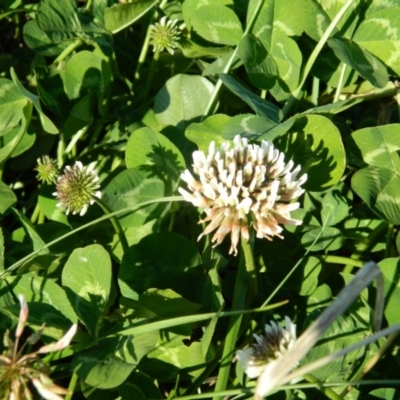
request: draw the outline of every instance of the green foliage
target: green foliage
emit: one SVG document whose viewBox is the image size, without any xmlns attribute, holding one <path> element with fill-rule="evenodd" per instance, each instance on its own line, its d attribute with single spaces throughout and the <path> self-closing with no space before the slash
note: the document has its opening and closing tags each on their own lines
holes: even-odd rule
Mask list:
<svg viewBox="0 0 400 400">
<path fill-rule="evenodd" d="M 282 325 L 286 315 L 296 323 L 298 336 L 331 304 L 361 266 L 372 259 L 377 262 L 384 280 L 362 290 L 344 315 L 338 316 L 307 355 L 299 362 L 302 366 L 339 351 L 373 334 L 375 300 L 384 297 L 383 326 L 399 324 L 400 281 L 399 270 L 400 236 L 400 121 L 397 77 L 400 73 L 400 6 L 391 1 L 248 0 L 92 0 L 39 0 L 34 2 L 0 1 L 0 29 L 2 53 L 0 57 L 0 313 L 1 351 L 6 351 L 8 329 L 12 339 L 21 314 L 17 296 L 23 295 L 29 304 L 28 324 L 40 341 L 37 347 L 60 339 L 73 323 L 80 324 L 71 346 L 40 360 L 51 370 L 54 381 L 71 389 L 73 399 L 183 399 L 235 397 L 252 398 L 255 387 L 242 367 L 235 364 L 235 351 L 252 345 L 253 334 L 263 335 L 265 324 L 273 320 Z M 255 237 L 253 220 L 228 221 L 214 239 L 227 235 L 217 247 L 212 240 L 216 231 L 201 236 L 207 224 L 217 224 L 240 208 L 233 196 L 227 200 L 221 180 L 234 185 L 227 175 L 237 173 L 220 146 L 239 135 L 255 146 L 269 140 L 284 156 L 283 162 L 301 166 L 297 176 L 287 176 L 287 185 L 307 174 L 298 208 L 290 211 L 291 225 L 268 209 L 268 224 L 285 226 L 271 241 Z M 399 338 L 391 346 L 382 338 L 319 367 L 303 380 L 294 380 L 295 390 L 277 390 L 273 399 L 317 398 L 398 399 Z M 48 184 L 35 179 L 37 159 L 45 154 L 54 159 L 61 177 L 77 162 L 94 169 L 100 188 L 84 215 L 67 215 L 54 195 L 60 182 Z M 152 25 L 159 22 L 167 31 L 173 19 L 180 38 L 173 53 L 154 51 L 151 44 Z M 249 224 L 250 240 L 247 247 L 238 244 L 239 256 L 229 254 L 230 234 L 237 224 Z M 205 188 L 208 175 L 215 177 L 207 188 L 210 197 L 205 205 L 189 186 Z M 207 153 L 214 141 L 219 165 L 208 165 L 196 151 Z M 232 202 L 223 215 L 212 213 L 216 199 Z M 263 184 L 269 197 L 276 178 L 268 170 Z M 177 188 L 193 192 L 194 205 L 184 201 Z M 255 214 L 260 210 L 259 195 L 249 191 Z M 366 378 L 374 379 L 374 386 L 348 384 Z M 188 184 L 187 168 L 198 182 Z M 286 195 L 279 191 L 270 208 Z"/>
</svg>

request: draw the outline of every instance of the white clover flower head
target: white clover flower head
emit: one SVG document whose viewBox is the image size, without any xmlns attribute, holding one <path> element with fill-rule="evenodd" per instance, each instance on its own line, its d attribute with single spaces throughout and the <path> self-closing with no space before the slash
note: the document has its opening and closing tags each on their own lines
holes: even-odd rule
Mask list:
<svg viewBox="0 0 400 400">
<path fill-rule="evenodd" d="M 160 21 L 154 24 L 150 25 L 150 43 L 153 47 L 153 52 L 161 52 L 165 50 L 169 52 L 171 55 L 174 53 L 174 49 L 177 48 L 180 38 L 180 30 L 176 25 L 179 20 L 168 20 L 166 16 L 163 16 Z"/>
<path fill-rule="evenodd" d="M 298 197 L 305 191 L 301 187 L 307 179 L 306 173 L 299 177 L 300 166 L 294 167 L 294 161 L 284 162 L 284 154 L 276 149 L 270 141 L 262 141 L 260 145 L 248 143 L 248 140 L 237 135 L 234 139 L 232 149 L 229 142 L 223 143 L 220 148 L 216 149 L 215 142 L 211 142 L 207 156 L 203 151 L 194 151 L 193 156 L 193 171 L 198 177 L 197 181 L 188 169 L 182 173 L 181 179 L 187 183 L 189 191 L 182 188 L 178 189 L 181 195 L 195 206 L 205 209 L 206 217 L 201 222 L 210 222 L 199 238 L 216 230 L 212 239 L 216 246 L 221 243 L 227 234 L 231 234 L 231 242 L 230 253 L 237 254 L 237 246 L 240 236 L 249 241 L 249 225 L 255 229 L 257 237 L 271 240 L 275 236 L 282 238 L 283 227 L 279 224 L 300 225 L 302 221 L 291 219 L 290 212 L 299 208 L 299 202 L 290 202 Z"/>
<path fill-rule="evenodd" d="M 278 325 L 273 321 L 265 325 L 265 333 L 262 335 L 254 335 L 256 342 L 254 346 L 237 352 L 237 359 L 250 379 L 256 378 L 265 373 L 272 367 L 277 360 L 285 355 L 287 351 L 291 349 L 295 343 L 297 338 L 296 333 L 296 325 L 291 322 L 290 318 L 286 316 L 285 321 L 286 327 L 284 328 Z"/>
<path fill-rule="evenodd" d="M 58 170 L 56 160 L 53 159 L 46 155 L 42 157 L 37 159 L 37 166 L 34 168 L 37 172 L 37 178 L 38 180 L 47 184 L 55 183 L 57 179 L 58 174 Z"/>
<path fill-rule="evenodd" d="M 39 357 L 39 355 L 64 349 L 69 345 L 77 330 L 77 324 L 72 325 L 68 332 L 58 341 L 42 347 L 37 351 L 26 354 L 22 354 L 28 344 L 31 345 L 38 342 L 43 332 L 44 326 L 27 338 L 25 343 L 20 346 L 20 340 L 26 326 L 29 313 L 28 305 L 23 295 L 19 295 L 20 311 L 17 327 L 15 333 L 15 340 L 11 339 L 9 330 L 7 330 L 3 339 L 6 350 L 3 354 L 0 354 L 0 392 L 2 395 L 1 399 L 33 399 L 31 391 L 30 383 L 45 400 L 61 400 L 64 398 L 59 395 L 69 394 L 69 391 L 53 383 L 48 375 L 49 369 Z"/>
<path fill-rule="evenodd" d="M 66 214 L 70 213 L 75 214 L 79 213 L 81 216 L 85 214 L 89 205 L 93 204 L 96 198 L 101 199 L 101 191 L 97 190 L 101 187 L 98 183 L 99 178 L 96 172 L 93 168 L 93 163 L 88 166 L 83 166 L 81 162 L 77 161 L 74 166 L 66 166 L 62 175 L 57 179 L 56 190 L 53 194 L 59 200 L 58 207 L 62 207 L 66 209 Z"/>
</svg>

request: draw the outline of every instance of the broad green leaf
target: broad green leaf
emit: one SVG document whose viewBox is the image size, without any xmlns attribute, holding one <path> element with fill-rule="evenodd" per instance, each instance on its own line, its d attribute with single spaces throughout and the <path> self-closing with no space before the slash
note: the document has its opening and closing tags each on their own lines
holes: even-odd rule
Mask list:
<svg viewBox="0 0 400 400">
<path fill-rule="evenodd" d="M 32 112 L 32 106 L 29 102 L 24 108 L 22 112 L 22 116 L 20 124 L 18 125 L 9 132 L 8 135 L 13 135 L 13 138 L 7 142 L 7 144 L 0 148 L 0 164 L 4 162 L 8 157 L 10 157 L 17 148 L 26 132 L 31 118 Z"/>
<path fill-rule="evenodd" d="M 122 384 L 128 377 L 135 368 L 135 364 L 128 363 L 115 355 L 119 347 L 121 342 L 119 338 L 113 338 L 104 340 L 84 351 L 79 353 L 74 359 L 72 364 L 75 372 L 83 381 L 92 386 L 101 389 L 108 389 L 116 387 Z"/>
<path fill-rule="evenodd" d="M 351 182 L 351 187 L 360 198 L 378 215 L 382 218 L 394 224 L 400 224 L 400 195 L 399 191 L 400 183 L 400 177 L 391 170 L 372 167 L 368 167 L 357 171 L 352 177 Z"/>
<path fill-rule="evenodd" d="M 72 325 L 71 321 L 67 318 L 54 306 L 38 299 L 35 301 L 29 302 L 28 306 L 29 308 L 28 325 L 35 331 L 41 329 L 45 323 L 44 332 L 44 337 L 51 338 L 51 341 L 60 339 Z M 14 304 L 1 309 L 1 312 L 4 313 L 16 322 L 18 319 L 20 311 L 20 304 Z M 21 293 L 26 293 L 29 297 L 29 289 L 28 288 L 21 290 Z M 1 297 L 4 297 L 3 293 Z"/>
<path fill-rule="evenodd" d="M 211 141 L 215 142 L 217 147 L 221 145 L 225 141 L 222 135 L 222 130 L 226 123 L 230 120 L 229 116 L 222 114 L 218 114 L 206 118 L 203 122 L 199 123 L 193 123 L 188 126 L 185 132 L 185 136 L 191 141 L 195 143 L 198 147 L 198 149 L 203 151 L 207 154 Z"/>
<path fill-rule="evenodd" d="M 141 306 L 152 312 L 153 317 L 159 317 L 170 318 L 185 315 L 190 315 L 199 312 L 201 305 L 189 301 L 170 289 L 161 290 L 159 289 L 149 289 L 140 296 L 138 303 Z"/>
<path fill-rule="evenodd" d="M 252 114 L 241 114 L 230 118 L 225 124 L 222 131 L 222 137 L 225 139 L 233 139 L 236 135 L 240 135 L 249 139 L 253 139 L 257 140 L 260 136 L 265 134 L 271 129 L 277 125 L 273 122 L 267 121 L 262 117 Z M 268 140 L 272 140 L 272 138 Z"/>
<path fill-rule="evenodd" d="M 6 277 L 7 282 L 13 289 L 13 293 L 16 295 L 23 294 L 28 302 L 41 302 L 50 305 L 60 312 L 63 316 L 71 322 L 71 324 L 77 322 L 78 318 L 71 305 L 64 290 L 52 280 L 37 276 L 31 276 L 24 275 L 15 277 L 13 276 Z M 45 316 L 43 322 L 47 322 Z"/>
<path fill-rule="evenodd" d="M 351 315 L 339 316 L 329 327 L 322 336 L 320 341 L 316 344 L 302 361 L 302 366 L 326 356 L 330 355 L 365 338 L 366 335 L 370 333 L 366 326 Z M 322 381 L 327 382 L 333 381 L 338 382 L 342 381 L 346 382 L 355 372 L 352 367 L 356 368 L 362 360 L 365 354 L 365 349 L 361 348 L 356 351 L 351 352 L 330 362 L 324 366 L 321 366 L 313 371 L 313 376 Z"/>
<path fill-rule="evenodd" d="M 112 212 L 147 201 L 163 197 L 165 190 L 165 184 L 150 171 L 138 167 L 128 169 L 123 171 L 115 177 L 103 191 L 102 198 L 105 204 Z M 120 222 L 123 227 L 131 227 L 140 226 L 154 218 L 160 215 L 161 211 L 155 213 L 158 204 L 152 204 L 138 210 L 118 216 Z M 160 205 L 162 211 L 166 205 Z"/>
<path fill-rule="evenodd" d="M 219 75 L 217 74 L 223 73 L 227 65 L 233 55 L 233 61 L 231 62 L 231 66 L 229 70 L 232 71 L 243 65 L 243 63 L 235 51 L 231 49 L 228 53 L 224 54 L 218 58 L 213 62 L 206 66 L 202 72 L 202 76 Z"/>
<path fill-rule="evenodd" d="M 189 30 L 191 29 L 191 18 L 198 8 L 202 7 L 206 5 L 232 5 L 234 4 L 233 0 L 200 0 L 202 1 L 196 0 L 185 0 L 182 5 L 182 12 L 184 20 L 186 25 Z"/>
<path fill-rule="evenodd" d="M 342 93 L 348 93 L 347 89 L 353 94 L 358 92 L 363 83 L 367 83 L 371 86 L 371 90 L 376 90 L 376 87 L 366 80 L 361 84 L 357 81 L 359 77 L 358 73 L 353 69 L 342 63 L 336 56 L 332 49 L 328 46 L 324 46 L 314 63 L 311 70 L 311 74 L 325 83 L 335 88 L 343 86 Z M 307 41 L 308 46 L 307 50 L 311 52 L 315 48 L 315 43 L 311 41 Z M 357 84 L 357 89 L 351 89 L 354 84 Z M 338 104 L 338 102 L 326 105 L 326 106 Z"/>
<path fill-rule="evenodd" d="M 87 51 L 81 51 L 71 57 L 65 69 L 65 76 L 64 81 L 65 87 L 65 91 L 70 100 L 78 99 L 90 93 L 95 93 L 100 98 L 107 90 L 108 85 L 111 79 L 111 72 L 109 66 L 102 57 L 94 53 Z"/>
<path fill-rule="evenodd" d="M 362 158 L 365 163 L 375 167 L 384 168 L 396 173 L 400 174 L 400 158 L 398 152 L 400 149 L 400 135 L 399 137 L 400 124 L 389 124 L 391 125 L 386 125 L 367 128 L 356 131 L 352 133 L 352 139 L 361 153 Z"/>
<path fill-rule="evenodd" d="M 0 78 L 0 137 L 4 135 L 8 132 L 18 124 L 22 118 L 23 112 L 23 108 L 27 105 L 28 101 L 24 95 L 20 93 L 15 83 L 7 79 Z"/>
<path fill-rule="evenodd" d="M 334 18 L 338 13 L 345 3 L 345 1 L 343 0 L 328 2 L 313 0 L 293 0 L 297 4 L 293 5 L 294 12 L 290 13 L 295 18 L 305 31 L 314 41 L 318 42 Z M 359 10 L 356 8 L 359 6 L 357 2 L 353 2 L 339 21 L 334 30 L 332 36 L 337 35 L 339 30 L 341 35 L 350 39 L 358 20 Z"/>
<path fill-rule="evenodd" d="M 195 119 L 201 117 L 205 112 L 214 90 L 214 85 L 203 76 L 178 74 L 170 78 L 157 94 L 155 98 L 154 108 L 157 120 L 161 123 L 168 125 L 175 125 L 182 130 Z"/>
<path fill-rule="evenodd" d="M 112 277 L 111 272 L 111 261 L 108 253 L 101 245 L 96 244 L 74 250 L 68 259 L 64 267 L 62 274 L 62 283 L 69 299 L 74 310 L 93 336 L 97 336 L 97 329 L 100 318 L 105 308 L 110 294 Z"/>
<path fill-rule="evenodd" d="M 269 90 L 274 86 L 278 73 L 278 68 L 275 61 L 267 51 L 261 41 L 255 36 L 250 34 L 243 37 L 239 42 L 238 51 L 240 57 L 244 64 L 250 80 L 256 87 L 265 90 Z"/>
<path fill-rule="evenodd" d="M 214 5 L 205 5 L 197 9 L 192 15 L 190 20 L 191 25 L 195 32 L 205 39 L 213 43 L 219 44 L 230 45 L 234 46 L 238 44 L 243 34 L 242 26 L 238 17 L 231 9 L 225 6 L 212 4 Z"/>
<path fill-rule="evenodd" d="M 298 86 L 300 73 L 302 66 L 302 54 L 296 42 L 291 38 L 279 33 L 274 33 L 272 45 L 269 51 L 275 62 L 278 70 L 278 79 L 276 83 L 283 91 L 289 93 L 295 89 Z M 276 98 L 276 87 L 271 89 L 271 94 Z"/>
<path fill-rule="evenodd" d="M 4 249 L 5 251 L 4 242 L 4 237 L 2 228 L 0 226 L 0 272 L 4 271 Z M 1 190 L 1 186 L 2 182 L 0 182 L 0 192 Z M 1 194 L 0 197 L 1 199 Z"/>
<path fill-rule="evenodd" d="M 272 141 L 276 138 L 285 134 L 291 129 L 295 122 L 295 118 L 294 118 L 287 120 L 278 124 L 274 124 L 274 126 L 266 131 L 265 133 L 261 133 L 261 134 L 258 138 L 258 140 L 267 140 Z M 266 125 L 268 126 L 267 122 Z"/>
<path fill-rule="evenodd" d="M 300 164 L 303 171 L 308 174 L 308 179 L 304 186 L 307 190 L 314 191 L 322 191 L 332 186 L 338 182 L 343 175 L 346 165 L 345 152 L 340 133 L 336 126 L 328 118 L 318 115 L 307 115 L 307 116 L 299 118 L 293 128 L 293 132 L 285 135 L 278 138 L 276 142 L 281 151 L 284 151 L 286 160 L 293 159 L 296 164 Z"/>
<path fill-rule="evenodd" d="M 156 5 L 157 1 L 153 0 L 141 0 L 130 3 L 115 4 L 111 7 L 106 8 L 104 12 L 104 24 L 106 29 L 110 32 L 114 34 L 122 30 L 138 21 L 141 18 Z"/>
<path fill-rule="evenodd" d="M 301 241 L 303 247 L 312 251 L 332 251 L 340 249 L 343 245 L 344 241 L 343 235 L 339 229 L 333 227 L 321 228 L 315 228 L 307 232 L 302 236 Z"/>
<path fill-rule="evenodd" d="M 320 271 L 321 273 L 322 265 L 321 260 L 315 257 L 311 256 L 311 257 L 306 258 L 303 268 L 303 277 L 301 285 L 301 289 L 299 294 L 302 296 L 310 296 L 316 289 L 318 285 L 319 277 Z"/>
<path fill-rule="evenodd" d="M 160 337 L 159 342 L 156 348 L 148 354 L 148 364 L 147 368 L 153 369 L 158 363 L 154 361 L 161 361 L 167 365 L 163 366 L 170 371 L 165 371 L 170 380 L 174 375 L 179 374 L 181 369 L 188 369 L 187 373 L 195 377 L 199 375 L 204 370 L 207 359 L 206 358 L 202 351 L 202 346 L 200 342 L 192 342 L 187 346 L 181 346 L 182 341 L 185 337 L 172 335 L 168 341 Z M 158 371 L 159 374 L 162 371 Z"/>
<path fill-rule="evenodd" d="M 320 286 L 318 286 L 316 290 L 308 297 L 307 302 L 307 311 L 310 312 L 323 306 L 326 306 L 330 304 L 332 297 L 332 292 L 330 288 L 327 284 L 323 284 Z"/>
<path fill-rule="evenodd" d="M 95 109 L 95 96 L 91 93 L 89 93 L 83 97 L 76 102 L 69 113 L 63 126 L 63 132 L 67 139 L 71 138 L 75 133 L 87 126 L 90 125 L 93 121 Z"/>
<path fill-rule="evenodd" d="M 259 115 L 270 121 L 278 123 L 282 116 L 281 111 L 278 107 L 271 103 L 261 98 L 245 88 L 232 77 L 228 75 L 224 74 L 220 74 L 220 78 L 225 85 L 235 94 L 246 103 Z"/>
<path fill-rule="evenodd" d="M 0 182 L 0 214 L 4 214 L 9 208 L 13 206 L 13 205 L 17 200 L 17 198 L 12 190 L 5 184 L 1 181 Z"/>
<path fill-rule="evenodd" d="M 285 0 L 284 2 L 278 0 L 264 1 L 264 2 L 251 30 L 251 32 L 261 39 L 268 51 L 270 47 L 266 44 L 272 42 L 271 37 L 276 33 L 282 34 L 287 37 L 294 36 L 300 36 L 303 30 L 304 21 L 298 16 L 302 8 L 299 4 L 299 0 Z M 247 26 L 252 18 L 259 2 L 258 0 L 250 0 L 247 15 Z"/>
<path fill-rule="evenodd" d="M 156 331 L 147 332 L 140 335 L 136 335 L 132 337 L 128 337 L 119 343 L 117 350 L 115 354 L 120 358 L 130 364 L 137 365 L 144 356 L 145 356 L 156 347 L 157 343 L 158 335 L 158 331 L 154 330 Z"/>
<path fill-rule="evenodd" d="M 25 42 L 29 48 L 35 51 L 35 52 L 44 56 L 48 56 L 52 57 L 57 55 L 61 53 L 67 46 L 73 42 L 73 40 L 67 41 L 61 42 L 63 43 L 54 44 L 46 34 L 39 27 L 36 20 L 31 20 L 24 24 L 23 29 L 23 37 Z"/>
<path fill-rule="evenodd" d="M 328 44 L 333 50 L 336 56 L 343 62 L 353 68 L 364 78 L 370 82 L 375 86 L 379 88 L 384 88 L 389 79 L 389 76 L 385 66 L 382 62 L 370 53 L 355 43 L 347 39 L 339 38 L 332 38 L 328 40 Z"/>
<path fill-rule="evenodd" d="M 28 237 L 31 239 L 34 252 L 35 250 L 43 249 L 37 254 L 45 254 L 49 253 L 49 249 L 47 248 L 41 249 L 44 247 L 45 246 L 45 242 L 44 242 L 36 231 L 34 225 L 21 212 L 14 208 L 12 210 L 13 213 L 20 222 L 22 225 Z"/>
<path fill-rule="evenodd" d="M 136 300 L 143 293 L 150 288 L 165 289 L 170 288 L 192 302 L 203 304 L 208 302 L 207 296 L 210 289 L 210 280 L 204 273 L 200 257 L 194 244 L 184 237 L 175 233 L 164 232 L 155 233 L 144 238 L 136 245 L 130 247 L 124 255 L 121 265 L 118 279 L 121 292 L 123 296 Z"/>
<path fill-rule="evenodd" d="M 76 3 L 72 0 L 64 0 L 61 2 L 57 0 L 41 0 L 36 16 L 36 20 L 39 27 L 49 37 L 52 42 L 56 44 L 67 41 L 71 39 L 81 39 L 93 45 L 97 44 L 106 55 L 111 55 L 113 43 L 111 34 L 102 26 L 93 20 L 92 16 L 78 10 Z"/>
<path fill-rule="evenodd" d="M 125 153 L 125 161 L 128 168 L 140 167 L 140 169 L 150 171 L 166 183 L 172 180 L 175 184 L 179 180 L 180 174 L 185 169 L 185 162 L 181 153 L 175 145 L 163 135 L 152 130 L 152 129 L 144 127 L 134 131 L 130 136 L 127 143 Z"/>
<path fill-rule="evenodd" d="M 396 400 L 398 397 L 398 390 L 395 388 L 382 388 L 378 389 L 375 389 L 369 392 L 366 398 L 366 400 L 374 400 L 378 399 L 385 400 Z"/>
<path fill-rule="evenodd" d="M 330 191 L 324 196 L 322 205 L 321 216 L 323 226 L 332 226 L 337 224 L 347 217 L 349 213 L 349 208 L 347 203 L 347 199 L 337 190 Z"/>
<path fill-rule="evenodd" d="M 127 395 L 120 400 L 131 400 L 132 396 L 124 390 L 129 390 L 134 384 L 136 388 L 137 386 L 143 394 L 144 400 L 148 400 L 150 399 L 155 400 L 159 400 L 164 399 L 160 391 L 152 379 L 148 376 L 138 371 L 134 371 L 129 377 L 125 383 L 118 388 L 119 392 L 123 397 L 125 393 Z"/>
<path fill-rule="evenodd" d="M 58 133 L 58 129 L 53 123 L 43 112 L 40 104 L 39 97 L 26 90 L 19 80 L 12 67 L 10 73 L 14 82 L 20 93 L 28 99 L 34 106 L 37 111 L 44 130 L 49 133 L 54 134 Z"/>
<path fill-rule="evenodd" d="M 385 303 L 384 314 L 389 326 L 400 323 L 399 307 L 400 301 L 400 278 L 399 274 L 400 268 L 400 262 L 399 258 L 387 258 L 377 264 L 379 267 L 384 277 L 384 291 Z"/>
<path fill-rule="evenodd" d="M 400 8 L 397 3 L 397 6 L 379 10 L 371 14 L 360 24 L 352 39 L 356 43 L 384 62 L 389 67 L 398 75 L 400 74 L 400 37 L 398 32 L 400 28 Z"/>
</svg>

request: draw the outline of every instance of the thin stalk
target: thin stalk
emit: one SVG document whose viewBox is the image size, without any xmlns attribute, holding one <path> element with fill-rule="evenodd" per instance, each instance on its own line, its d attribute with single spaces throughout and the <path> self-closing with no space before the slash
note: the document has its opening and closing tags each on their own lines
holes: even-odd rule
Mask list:
<svg viewBox="0 0 400 400">
<path fill-rule="evenodd" d="M 342 68 L 340 74 L 339 81 L 336 89 L 335 94 L 333 101 L 334 103 L 338 101 L 341 93 L 341 91 L 344 85 L 344 78 L 346 70 L 347 65 L 343 63 Z"/>
<path fill-rule="evenodd" d="M 39 204 L 36 204 L 35 208 L 31 216 L 30 220 L 33 224 L 37 221 L 40 211 L 40 209 Z"/>
<path fill-rule="evenodd" d="M 203 119 L 208 116 L 209 116 L 214 107 L 221 88 L 222 87 L 222 83 L 221 79 L 218 79 L 211 97 L 208 103 L 205 111 L 203 117 Z M 259 13 L 264 2 L 264 0 L 259 0 L 254 13 L 245 30 L 242 36 L 242 38 L 249 33 L 255 21 L 255 20 Z M 238 51 L 238 46 L 236 46 L 223 71 L 224 74 L 227 74 L 230 70 Z"/>
<path fill-rule="evenodd" d="M 312 103 L 316 106 L 318 106 L 318 102 L 320 86 L 320 81 L 318 78 L 314 77 L 313 76 L 312 93 L 312 100 L 311 98 Z"/>
<path fill-rule="evenodd" d="M 339 395 L 332 389 L 323 385 L 324 384 L 317 379 L 317 378 L 310 374 L 306 374 L 304 377 L 306 381 L 317 384 L 317 389 L 321 392 L 327 397 L 332 400 L 343 400 L 341 396 Z"/>
<path fill-rule="evenodd" d="M 358 260 L 347 257 L 330 255 L 322 255 L 321 258 L 327 263 L 335 264 L 348 265 L 352 265 L 352 266 L 361 268 L 365 263 L 364 261 L 357 259 Z"/>
<path fill-rule="evenodd" d="M 230 317 L 228 325 L 228 332 L 226 337 L 220 366 L 214 392 L 217 393 L 225 390 L 228 382 L 229 374 L 231 365 L 232 355 L 234 351 L 242 319 L 242 315 L 241 314 Z M 232 311 L 243 310 L 245 305 L 247 289 L 247 265 L 253 264 L 253 259 L 251 246 L 249 242 L 242 238 L 241 241 L 242 252 L 241 250 L 239 265 L 236 277 L 234 291 L 232 307 Z M 220 400 L 223 398 L 217 395 L 215 399 Z"/>
<path fill-rule="evenodd" d="M 388 232 L 386 236 L 385 256 L 385 258 L 389 258 L 390 257 L 392 241 L 394 232 L 394 227 L 393 223 L 389 223 L 388 226 Z"/>
<path fill-rule="evenodd" d="M 64 163 L 65 148 L 65 144 L 64 137 L 63 133 L 60 133 L 59 138 L 57 149 L 57 164 L 58 168 L 61 168 Z"/>
<path fill-rule="evenodd" d="M 156 14 L 154 14 L 147 29 L 145 39 L 140 53 L 136 67 L 134 74 L 133 88 L 135 88 L 137 82 L 138 82 L 141 77 L 140 72 L 141 74 L 141 69 L 145 61 L 150 43 L 150 36 L 151 28 L 152 30 L 151 24 L 154 20 Z"/>
<path fill-rule="evenodd" d="M 124 232 L 118 220 L 115 216 L 110 216 L 110 220 L 118 236 L 124 253 L 128 250 L 129 246 Z M 111 215 L 111 213 L 107 206 L 100 200 L 96 198 L 95 201 L 103 211 L 106 215 Z"/>
<path fill-rule="evenodd" d="M 54 60 L 53 65 L 54 65 L 62 61 L 71 53 L 77 48 L 81 45 L 83 44 L 83 40 L 79 39 L 77 39 L 72 43 L 65 49 L 60 53 L 58 57 Z"/>
<path fill-rule="evenodd" d="M 348 0 L 337 14 L 317 44 L 310 56 L 306 64 L 302 73 L 300 83 L 296 89 L 292 93 L 282 110 L 282 113 L 284 117 L 286 116 L 294 104 L 300 97 L 301 92 L 304 84 L 311 70 L 313 65 L 322 49 L 325 44 L 338 23 L 348 9 L 350 7 L 354 0 Z"/>
<path fill-rule="evenodd" d="M 153 59 L 152 59 L 149 72 L 146 83 L 143 93 L 143 99 L 145 99 L 146 100 L 152 83 L 156 65 L 157 65 L 158 60 L 160 55 L 160 51 L 158 50 L 157 49 L 154 53 Z"/>
<path fill-rule="evenodd" d="M 65 400 L 71 400 L 77 383 L 78 381 L 78 375 L 74 372 L 73 372 L 68 389 L 69 393 L 65 396 Z"/>
</svg>

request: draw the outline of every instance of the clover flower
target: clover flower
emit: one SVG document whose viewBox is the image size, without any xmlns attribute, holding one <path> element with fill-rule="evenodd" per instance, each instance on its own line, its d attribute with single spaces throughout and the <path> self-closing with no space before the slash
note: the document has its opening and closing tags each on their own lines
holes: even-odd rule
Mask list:
<svg viewBox="0 0 400 400">
<path fill-rule="evenodd" d="M 166 49 L 171 55 L 174 53 L 174 50 L 177 46 L 180 39 L 180 32 L 176 24 L 179 20 L 167 20 L 167 16 L 163 16 L 158 23 L 150 25 L 150 43 L 153 47 L 153 52 L 161 52 Z"/>
<path fill-rule="evenodd" d="M 57 207 L 62 207 L 66 209 L 66 214 L 70 213 L 75 214 L 79 213 L 81 216 L 85 214 L 89 205 L 93 204 L 96 198 L 101 198 L 101 192 L 97 190 L 101 186 L 97 183 L 99 179 L 97 174 L 93 169 L 93 164 L 84 167 L 81 162 L 77 161 L 74 166 L 66 166 L 63 175 L 59 176 L 56 187 L 56 192 L 52 194 L 59 200 Z"/>
<path fill-rule="evenodd" d="M 230 149 L 230 143 L 225 141 L 217 151 L 215 142 L 211 142 L 207 156 L 203 151 L 194 151 L 193 156 L 193 172 L 200 177 L 197 181 L 187 169 L 182 173 L 181 179 L 186 182 L 191 193 L 182 188 L 178 189 L 186 201 L 190 202 L 197 207 L 203 208 L 207 216 L 201 222 L 210 222 L 199 238 L 216 230 L 212 240 L 216 245 L 220 244 L 229 232 L 231 237 L 230 253 L 237 254 L 237 246 L 240 236 L 249 241 L 249 224 L 255 229 L 257 237 L 271 240 L 275 236 L 282 238 L 283 229 L 280 224 L 298 225 L 302 222 L 291 218 L 290 212 L 298 208 L 300 203 L 291 203 L 292 200 L 300 196 L 304 191 L 300 186 L 308 179 L 305 173 L 299 179 L 300 165 L 293 169 L 294 165 L 293 161 L 284 162 L 284 154 L 276 149 L 270 141 L 262 141 L 260 146 L 255 144 L 249 144 L 247 140 L 238 135 L 233 140 L 234 146 Z"/>
<path fill-rule="evenodd" d="M 37 159 L 37 166 L 34 168 L 37 172 L 37 178 L 38 180 L 47 184 L 55 183 L 57 178 L 58 172 L 57 164 L 55 160 L 46 155 Z"/>
<path fill-rule="evenodd" d="M 278 325 L 273 321 L 265 325 L 265 335 L 254 335 L 256 342 L 254 346 L 237 352 L 237 359 L 244 369 L 250 379 L 258 377 L 269 369 L 271 369 L 275 361 L 280 358 L 291 348 L 292 348 L 296 340 L 296 325 L 292 323 L 289 317 L 285 317 L 286 329 Z"/>
<path fill-rule="evenodd" d="M 23 295 L 19 295 L 19 299 L 21 308 L 18 322 L 15 334 L 15 341 L 11 340 L 9 331 L 7 330 L 4 337 L 4 344 L 7 349 L 3 355 L 0 355 L 0 390 L 3 400 L 32 399 L 29 382 L 31 383 L 42 397 L 47 400 L 62 400 L 61 395 L 69 393 L 67 390 L 54 384 L 48 376 L 49 368 L 40 360 L 39 355 L 64 349 L 69 345 L 77 330 L 77 324 L 72 325 L 68 332 L 58 341 L 42 347 L 36 351 L 28 354 L 22 355 L 23 351 L 28 344 L 32 345 L 38 342 L 41 336 L 44 326 L 37 332 L 28 337 L 25 343 L 20 347 L 19 342 L 27 323 L 29 311 L 26 301 Z"/>
</svg>

